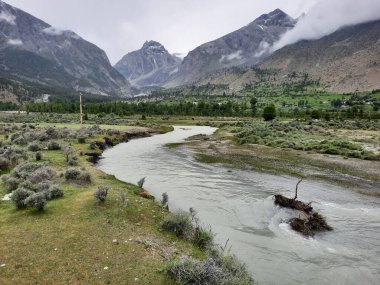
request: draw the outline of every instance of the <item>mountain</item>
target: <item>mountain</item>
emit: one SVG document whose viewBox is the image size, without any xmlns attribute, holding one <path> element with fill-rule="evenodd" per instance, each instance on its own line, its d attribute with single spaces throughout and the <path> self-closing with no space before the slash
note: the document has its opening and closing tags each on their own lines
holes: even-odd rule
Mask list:
<svg viewBox="0 0 380 285">
<path fill-rule="evenodd" d="M 167 81 L 171 74 L 178 71 L 178 67 L 181 62 L 181 59 L 169 53 L 162 44 L 155 41 L 146 41 L 142 48 L 127 54 L 114 66 L 120 73 L 136 87 L 159 86 Z"/>
<path fill-rule="evenodd" d="M 126 79 L 116 70 L 112 67 L 104 51 L 93 44 L 86 41 L 73 32 L 60 30 L 19 9 L 0 1 L 0 77 L 45 86 L 53 86 L 91 93 L 104 95 L 125 96 L 130 94 L 131 88 Z"/>
<path fill-rule="evenodd" d="M 269 69 L 278 69 L 282 75 L 286 75 L 292 72 L 300 72 L 309 74 L 313 78 L 320 78 L 324 85 L 331 91 L 342 92 L 369 91 L 380 88 L 380 20 L 367 23 L 346 27 L 320 39 L 314 40 L 302 41 L 285 47 L 279 50 L 260 64 L 260 68 Z"/>
<path fill-rule="evenodd" d="M 269 13 L 261 16 L 246 26 L 240 29 L 215 40 L 202 45 L 193 50 L 185 57 L 176 74 L 172 76 L 171 80 L 167 85 L 168 87 L 191 83 L 201 78 L 218 70 L 234 66 L 245 65 L 251 65 L 257 63 L 265 57 L 267 48 L 277 41 L 283 33 L 294 27 L 296 21 L 281 10 L 277 9 Z"/>
<path fill-rule="evenodd" d="M 198 81 L 196 85 L 215 84 L 227 84 L 231 92 L 241 90 L 248 84 L 257 84 L 263 80 L 270 80 L 274 85 L 287 81 L 295 75 L 300 76 L 307 74 L 310 79 L 319 81 L 324 89 L 338 93 L 361 91 L 369 91 L 380 89 L 380 20 L 367 23 L 345 27 L 327 36 L 314 40 L 306 40 L 290 45 L 278 50 L 254 67 L 224 69 L 204 77 Z"/>
</svg>

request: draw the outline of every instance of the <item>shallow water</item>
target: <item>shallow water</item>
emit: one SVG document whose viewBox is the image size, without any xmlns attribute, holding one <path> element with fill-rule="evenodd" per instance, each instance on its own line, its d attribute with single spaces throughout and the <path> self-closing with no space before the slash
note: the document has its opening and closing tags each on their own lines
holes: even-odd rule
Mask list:
<svg viewBox="0 0 380 285">
<path fill-rule="evenodd" d="M 317 235 L 313 238 L 306 238 L 292 231 L 284 221 L 293 216 L 293 212 L 287 209 L 281 209 L 273 205 L 272 195 L 279 193 L 290 197 L 294 195 L 294 190 L 297 179 L 289 176 L 267 174 L 251 171 L 231 170 L 220 165 L 209 165 L 196 162 L 189 151 L 182 149 L 168 149 L 164 144 L 179 142 L 190 136 L 198 134 L 211 134 L 216 130 L 209 127 L 181 127 L 177 126 L 173 132 L 123 143 L 104 152 L 99 168 L 107 173 L 115 175 L 118 179 L 136 184 L 139 179 L 146 176 L 145 189 L 160 199 L 163 192 L 168 192 L 171 210 L 181 209 L 188 210 L 191 206 L 197 211 L 203 223 L 209 224 L 217 235 L 218 242 L 224 245 L 227 239 L 232 252 L 245 262 L 258 284 L 380 284 L 380 199 L 359 194 L 356 192 L 318 181 L 305 181 L 300 184 L 298 197 L 304 201 L 313 201 L 313 207 L 327 217 L 328 223 L 334 227 L 334 231 Z"/>
</svg>

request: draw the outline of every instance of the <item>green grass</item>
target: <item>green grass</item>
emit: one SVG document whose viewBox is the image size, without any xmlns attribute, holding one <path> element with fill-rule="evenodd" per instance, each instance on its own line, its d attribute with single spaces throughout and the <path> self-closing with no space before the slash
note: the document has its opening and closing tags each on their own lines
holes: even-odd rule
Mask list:
<svg viewBox="0 0 380 285">
<path fill-rule="evenodd" d="M 87 150 L 89 144 L 78 144 L 76 140 L 65 140 L 59 142 L 72 145 L 79 159 L 79 166 L 92 174 L 92 183 L 83 185 L 67 182 L 61 176 L 58 181 L 64 190 L 65 196 L 57 200 L 49 201 L 44 212 L 37 212 L 31 209 L 17 210 L 10 201 L 0 201 L 0 230 L 1 234 L 0 251 L 0 264 L 6 264 L 0 270 L 0 284 L 66 284 L 70 283 L 79 284 L 175 284 L 172 280 L 161 272 L 168 259 L 178 254 L 185 254 L 197 257 L 203 257 L 203 252 L 190 243 L 180 239 L 169 233 L 162 232 L 159 226 L 161 222 L 168 213 L 157 203 L 136 195 L 137 186 L 125 183 L 103 173 L 88 163 L 85 156 L 79 156 L 79 152 Z M 63 151 L 46 151 L 42 151 L 43 159 L 60 174 L 68 167 Z M 102 203 L 96 202 L 93 193 L 99 185 L 109 185 L 111 189 L 106 201 Z M 126 194 L 127 204 L 122 206 L 119 200 L 120 191 Z M 0 196 L 6 195 L 6 191 L 0 181 Z M 112 243 L 115 238 L 118 243 Z"/>
</svg>

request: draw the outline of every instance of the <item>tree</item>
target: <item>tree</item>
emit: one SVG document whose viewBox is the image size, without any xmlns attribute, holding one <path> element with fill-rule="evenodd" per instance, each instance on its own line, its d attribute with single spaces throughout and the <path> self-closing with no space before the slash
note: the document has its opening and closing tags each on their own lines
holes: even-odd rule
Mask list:
<svg viewBox="0 0 380 285">
<path fill-rule="evenodd" d="M 320 112 L 317 110 L 312 110 L 311 114 L 311 118 L 314 119 L 320 119 L 321 115 L 320 117 Z"/>
<path fill-rule="evenodd" d="M 252 111 L 252 115 L 255 116 L 256 114 L 257 108 L 256 104 L 257 105 L 258 100 L 254 97 L 253 96 L 250 100 L 251 109 Z"/>
<path fill-rule="evenodd" d="M 263 113 L 263 117 L 265 121 L 269 121 L 273 120 L 276 116 L 276 109 L 274 104 L 268 104 L 264 109 Z"/>
</svg>

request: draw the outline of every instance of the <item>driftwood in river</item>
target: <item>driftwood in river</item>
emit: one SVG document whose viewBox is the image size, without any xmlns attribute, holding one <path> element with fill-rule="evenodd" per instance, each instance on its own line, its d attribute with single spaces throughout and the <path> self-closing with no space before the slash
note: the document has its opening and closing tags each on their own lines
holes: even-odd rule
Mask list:
<svg viewBox="0 0 380 285">
<path fill-rule="evenodd" d="M 298 187 L 302 180 L 302 179 L 297 183 L 295 197 L 293 198 L 288 198 L 282 195 L 274 195 L 275 200 L 274 201 L 275 205 L 282 207 L 288 208 L 299 211 L 303 214 L 302 217 L 294 218 L 290 219 L 290 225 L 292 229 L 301 233 L 307 236 L 313 236 L 316 232 L 323 231 L 331 231 L 332 227 L 328 225 L 324 217 L 317 212 L 313 212 L 313 208 L 311 207 L 311 203 L 307 204 L 301 201 L 297 200 L 298 192 Z"/>
</svg>

